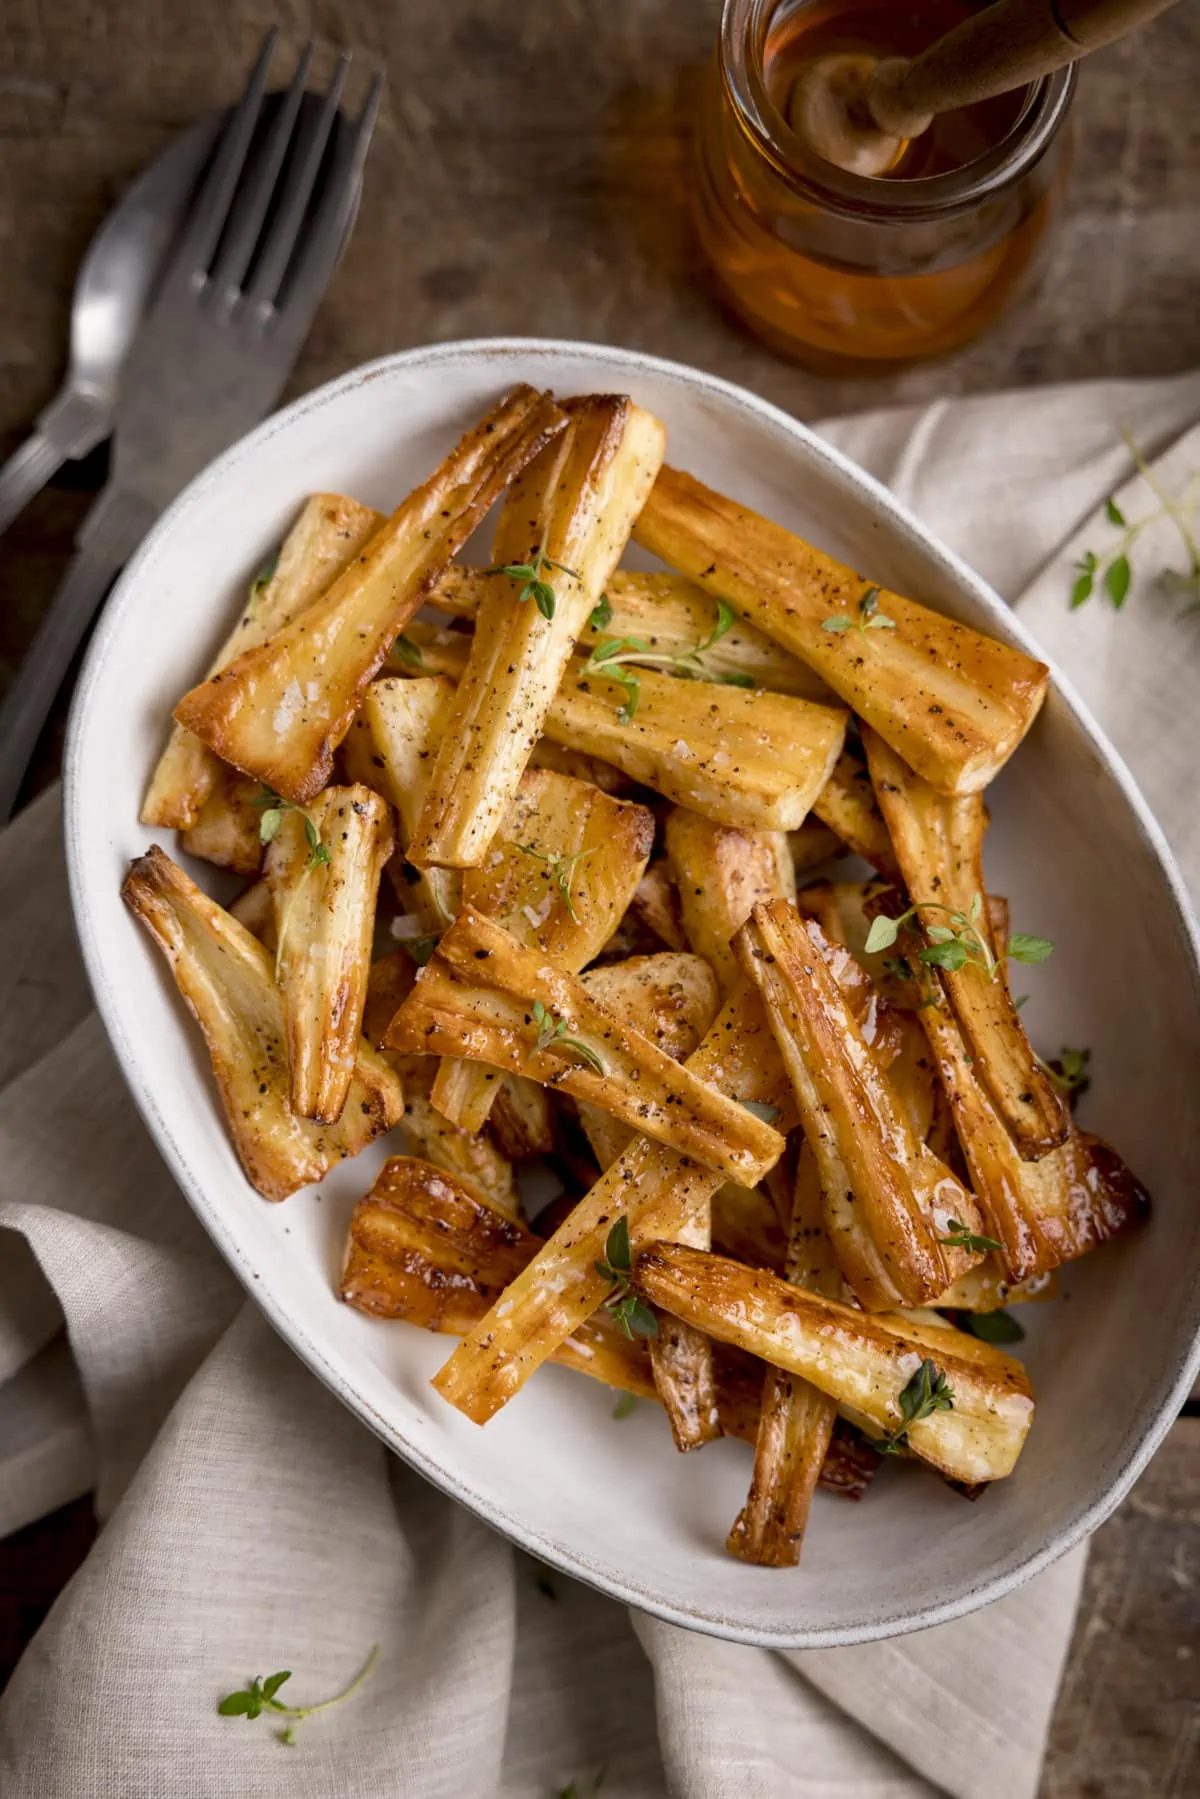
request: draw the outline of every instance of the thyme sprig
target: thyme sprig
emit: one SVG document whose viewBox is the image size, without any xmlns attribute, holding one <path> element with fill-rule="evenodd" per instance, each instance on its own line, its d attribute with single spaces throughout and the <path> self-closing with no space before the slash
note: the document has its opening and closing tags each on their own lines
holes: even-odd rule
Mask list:
<svg viewBox="0 0 1200 1799">
<path fill-rule="evenodd" d="M 265 845 L 270 844 L 278 833 L 286 812 L 294 812 L 302 818 L 309 851 L 308 869 L 328 863 L 331 858 L 329 849 L 322 841 L 319 829 L 311 815 L 302 807 L 264 786 L 261 793 L 253 797 L 252 804 L 262 809 L 259 830 L 260 841 Z"/>
<path fill-rule="evenodd" d="M 559 1048 L 571 1050 L 597 1073 L 604 1076 L 607 1072 L 601 1057 L 590 1045 L 569 1034 L 566 1020 L 538 1000 L 533 1003 L 531 1010 L 532 1021 L 537 1031 L 536 1048 L 540 1051 L 552 1048 Z"/>
<path fill-rule="evenodd" d="M 925 1358 L 900 1394 L 898 1400 L 902 1421 L 898 1429 L 873 1445 L 882 1453 L 895 1453 L 908 1446 L 908 1432 L 912 1426 L 942 1410 L 951 1410 L 954 1406 L 954 1396 L 945 1376 L 931 1359 Z"/>
<path fill-rule="evenodd" d="M 629 1278 L 632 1264 L 631 1244 L 627 1217 L 623 1215 L 613 1223 L 606 1240 L 604 1259 L 594 1262 L 596 1272 L 611 1283 L 611 1291 L 604 1304 L 627 1337 L 642 1336 L 655 1339 L 659 1334 L 657 1319 L 652 1309 L 632 1290 Z"/>
<path fill-rule="evenodd" d="M 277 570 L 281 553 L 277 550 L 265 560 L 251 583 L 249 594 L 248 613 L 251 618 L 255 618 L 260 597 L 273 578 Z"/>
<path fill-rule="evenodd" d="M 856 629 L 865 640 L 867 631 L 874 629 L 896 629 L 896 621 L 878 610 L 880 589 L 875 585 L 868 585 L 859 601 L 856 618 L 843 614 L 832 616 L 822 621 L 822 629 L 833 634 L 842 634 Z"/>
<path fill-rule="evenodd" d="M 293 1706 L 280 1701 L 276 1696 L 283 1684 L 291 1678 L 291 1671 L 280 1671 L 265 1677 L 255 1676 L 246 1688 L 229 1693 L 219 1703 L 217 1709 L 220 1716 L 242 1716 L 248 1721 L 256 1719 L 265 1711 L 294 1721 L 277 1733 L 279 1741 L 290 1746 L 294 1743 L 295 1724 L 340 1704 L 351 1697 L 365 1682 L 373 1672 L 379 1653 L 379 1645 L 373 1645 L 362 1667 L 342 1691 L 325 1700 L 302 1706 Z"/>
<path fill-rule="evenodd" d="M 1165 568 L 1156 578 L 1161 591 L 1187 598 L 1180 619 L 1200 610 L 1200 548 L 1195 521 L 1198 473 L 1193 476 L 1178 499 L 1166 492 L 1128 431 L 1120 433 L 1143 483 L 1159 504 L 1138 519 L 1128 520 L 1112 496 L 1105 503 L 1105 518 L 1121 535 L 1101 553 L 1087 548 L 1076 563 L 1069 604 L 1073 611 L 1090 601 L 1098 582 L 1114 611 L 1122 609 L 1131 590 L 1133 572 L 1130 553 L 1145 530 L 1165 519 L 1175 525 L 1187 556 L 1187 569 Z"/>
<path fill-rule="evenodd" d="M 424 670 L 425 664 L 422 649 L 402 632 L 393 643 L 392 655 L 395 661 L 403 665 Z"/>
<path fill-rule="evenodd" d="M 953 972 L 969 964 L 980 967 L 991 982 L 998 979 L 1006 959 L 1028 964 L 1042 963 L 1054 950 L 1053 941 L 1024 933 L 1012 933 L 999 954 L 994 953 L 980 923 L 983 913 L 983 895 L 976 891 L 966 911 L 937 902 L 920 900 L 896 918 L 880 914 L 873 922 L 865 944 L 866 953 L 875 953 L 893 947 L 904 924 L 923 911 L 935 911 L 945 915 L 947 923 L 924 926 L 928 943 L 917 952 L 918 961 Z M 899 960 L 890 972 L 899 972 Z"/>
<path fill-rule="evenodd" d="M 518 843 L 515 847 L 522 853 L 546 865 L 548 869 L 548 879 L 558 890 L 570 918 L 577 925 L 580 921 L 573 904 L 573 886 L 576 869 L 581 862 L 596 853 L 596 846 L 567 855 L 540 852 L 531 846 Z"/>
<path fill-rule="evenodd" d="M 331 852 L 322 840 L 319 828 L 309 812 L 302 807 L 264 786 L 260 794 L 254 797 L 253 804 L 263 809 L 259 829 L 259 840 L 267 846 L 275 839 L 281 827 L 285 813 L 294 812 L 302 819 L 309 852 L 305 866 L 292 892 L 278 925 L 274 971 L 275 981 L 279 983 L 288 926 L 293 908 L 304 883 L 315 868 L 330 864 Z"/>
<path fill-rule="evenodd" d="M 1038 1062 L 1056 1089 L 1065 1095 L 1082 1095 L 1090 1085 L 1089 1065 L 1091 1052 L 1086 1048 L 1077 1049 L 1064 1046 L 1056 1058 L 1049 1060 L 1038 1057 Z"/>
<path fill-rule="evenodd" d="M 949 1222 L 949 1234 L 937 1240 L 942 1246 L 961 1248 L 969 1252 L 983 1254 L 1002 1250 L 1002 1243 L 983 1235 L 974 1233 L 957 1219 L 951 1218 Z"/>
<path fill-rule="evenodd" d="M 675 652 L 657 652 L 643 638 L 632 636 L 606 639 L 596 646 L 583 666 L 582 673 L 601 676 L 621 686 L 626 697 L 618 712 L 619 722 L 630 723 L 636 714 L 640 700 L 640 682 L 636 674 L 629 672 L 634 667 L 661 667 L 678 678 L 704 680 L 753 689 L 756 684 L 752 676 L 737 672 L 714 674 L 704 663 L 704 655 L 734 627 L 737 615 L 725 600 L 717 601 L 717 621 L 712 630 L 687 649 Z M 601 621 L 597 620 L 598 607 L 591 621 L 600 628 L 611 618 L 611 606 Z"/>
<path fill-rule="evenodd" d="M 496 565 L 482 571 L 487 575 L 502 574 L 523 584 L 516 597 L 519 605 L 533 599 L 538 610 L 545 619 L 553 620 L 556 609 L 556 597 L 554 587 L 543 577 L 548 569 L 579 579 L 578 572 L 546 554 L 544 540 L 528 562 Z"/>
</svg>

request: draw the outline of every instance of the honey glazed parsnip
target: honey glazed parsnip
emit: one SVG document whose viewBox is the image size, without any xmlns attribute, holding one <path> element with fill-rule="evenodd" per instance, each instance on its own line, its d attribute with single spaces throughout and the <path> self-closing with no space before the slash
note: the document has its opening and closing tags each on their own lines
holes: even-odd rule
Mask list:
<svg viewBox="0 0 1200 1799">
<path fill-rule="evenodd" d="M 143 822 L 178 835 L 187 870 L 156 844 L 130 866 L 122 896 L 162 954 L 207 1047 L 216 1099 L 249 1188 L 281 1201 L 389 1132 L 387 1161 L 357 1188 L 336 1295 L 386 1331 L 422 1328 L 456 1339 L 432 1383 L 440 1403 L 483 1427 L 550 1361 L 618 1392 L 617 1416 L 653 1400 L 699 1483 L 723 1434 L 747 1444 L 745 1502 L 735 1516 L 709 1516 L 710 1540 L 745 1562 L 782 1570 L 821 1556 L 821 1507 L 895 1481 L 940 1478 L 965 1492 L 1016 1475 L 1036 1403 L 1018 1352 L 1026 1318 L 1065 1333 L 1055 1272 L 1146 1220 L 1146 1192 L 1087 1117 L 1088 1051 L 1044 1054 L 1010 979 L 1054 951 L 986 887 L 988 786 L 1023 742 L 1047 688 L 1043 665 L 889 587 L 886 569 L 856 569 L 671 464 L 667 428 L 632 395 L 553 395 L 518 385 L 467 428 L 421 485 L 380 512 L 343 493 L 300 494 L 277 557 L 246 579 L 220 650 L 177 705 L 144 798 Z M 220 893 L 245 884 L 225 908 L 191 877 L 208 863 Z M 630 544 L 667 567 L 622 567 Z M 498 502 L 490 543 L 475 534 Z"/>
</svg>

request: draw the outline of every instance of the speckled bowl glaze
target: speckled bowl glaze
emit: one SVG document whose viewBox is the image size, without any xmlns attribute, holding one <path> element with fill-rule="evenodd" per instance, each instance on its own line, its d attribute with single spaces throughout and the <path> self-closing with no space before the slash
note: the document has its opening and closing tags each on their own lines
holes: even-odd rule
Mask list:
<svg viewBox="0 0 1200 1799">
<path fill-rule="evenodd" d="M 726 1556 L 723 1539 L 744 1495 L 751 1465 L 744 1446 L 726 1441 L 681 1458 L 653 1406 L 617 1422 L 605 1389 L 549 1366 L 484 1430 L 441 1403 L 428 1384 L 449 1345 L 408 1325 L 374 1322 L 338 1303 L 335 1286 L 349 1208 L 372 1181 L 381 1147 L 276 1207 L 246 1184 L 224 1129 L 201 1045 L 155 950 L 117 897 L 126 862 L 148 845 L 138 806 L 174 701 L 199 675 L 254 572 L 312 490 L 340 490 L 387 510 L 432 469 L 461 430 L 514 381 L 529 381 L 560 393 L 625 390 L 666 421 L 670 460 L 850 561 L 876 579 L 1037 653 L 1001 601 L 874 482 L 790 417 L 730 384 L 661 360 L 590 344 L 500 340 L 445 345 L 398 354 L 347 375 L 272 418 L 208 469 L 163 517 L 123 576 L 94 639 L 75 703 L 67 761 L 66 828 L 74 911 L 97 1002 L 132 1092 L 183 1192 L 240 1279 L 299 1356 L 384 1441 L 432 1482 L 543 1560 L 662 1618 L 743 1642 L 786 1648 L 852 1644 L 952 1618 L 1008 1592 L 1096 1527 L 1124 1495 L 1160 1440 L 1196 1373 L 1200 1301 L 1200 1209 L 1194 1199 L 1200 1125 L 1200 1015 L 1195 927 L 1165 844 L 1125 770 L 1060 676 L 1032 735 L 990 794 L 989 885 L 1010 897 L 1017 922 L 1058 941 L 1050 962 L 1022 973 L 1034 1041 L 1091 1045 L 1095 1075 L 1082 1115 L 1116 1143 L 1153 1192 L 1156 1212 L 1148 1229 L 1067 1271 L 1060 1301 L 1022 1311 L 1039 1412 L 1017 1473 L 971 1506 L 922 1469 L 888 1466 L 860 1506 L 818 1495 L 800 1569 L 780 1573 L 751 1568 Z"/>
</svg>

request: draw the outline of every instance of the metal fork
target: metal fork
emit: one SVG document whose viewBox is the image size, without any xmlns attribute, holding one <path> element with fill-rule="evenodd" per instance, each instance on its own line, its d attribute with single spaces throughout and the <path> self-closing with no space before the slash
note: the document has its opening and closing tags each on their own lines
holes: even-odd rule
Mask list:
<svg viewBox="0 0 1200 1799">
<path fill-rule="evenodd" d="M 109 480 L 86 517 L 77 538 L 77 551 L 0 710 L 0 825 L 11 816 L 21 781 L 63 676 L 114 577 L 158 516 L 196 473 L 270 411 L 285 384 L 353 221 L 361 176 L 381 97 L 383 76 L 376 74 L 357 120 L 350 125 L 338 111 L 351 56 L 342 54 L 323 98 L 305 93 L 314 47 L 304 49 L 290 87 L 269 119 L 262 117 L 266 82 L 278 35 L 273 28 L 264 41 L 239 104 L 230 118 L 122 375 Z"/>
</svg>

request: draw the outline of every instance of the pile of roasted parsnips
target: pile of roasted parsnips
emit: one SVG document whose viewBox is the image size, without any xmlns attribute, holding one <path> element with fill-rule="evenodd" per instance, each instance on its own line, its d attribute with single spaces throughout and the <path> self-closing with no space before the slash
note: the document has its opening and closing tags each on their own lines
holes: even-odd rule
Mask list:
<svg viewBox="0 0 1200 1799">
<path fill-rule="evenodd" d="M 1034 1414 L 1024 1369 L 997 1345 L 1002 1306 L 1049 1295 L 1057 1269 L 1138 1220 L 1146 1198 L 1112 1149 L 1075 1127 L 1061 1076 L 1030 1048 L 1007 977 L 1010 960 L 1039 961 L 1053 946 L 1010 930 L 1005 902 L 985 891 L 983 790 L 1021 742 L 1043 699 L 1047 670 L 1023 654 L 889 591 L 665 463 L 663 426 L 625 397 L 554 398 L 520 387 L 494 407 L 389 518 L 337 495 L 311 497 L 207 676 L 182 699 L 142 812 L 146 824 L 178 829 L 183 849 L 251 880 L 227 912 L 157 846 L 132 865 L 123 893 L 160 945 L 205 1036 L 237 1156 L 259 1193 L 280 1200 L 399 1123 L 411 1154 L 391 1156 L 351 1218 L 340 1297 L 365 1312 L 461 1337 L 434 1384 L 444 1399 L 483 1424 L 549 1359 L 664 1407 L 681 1451 L 732 1433 L 755 1444 L 753 1480 L 728 1548 L 767 1566 L 795 1564 L 816 1485 L 859 1496 L 884 1455 L 925 1462 L 968 1493 L 1012 1471 Z M 532 1227 L 522 1218 L 513 1164 L 548 1157 L 570 1190 Z M 502 495 L 487 569 L 452 560 Z M 868 879 L 812 880 L 815 869 L 850 850 L 871 865 Z M 617 570 L 631 540 L 660 557 L 670 574 Z"/>
</svg>

